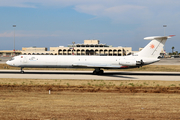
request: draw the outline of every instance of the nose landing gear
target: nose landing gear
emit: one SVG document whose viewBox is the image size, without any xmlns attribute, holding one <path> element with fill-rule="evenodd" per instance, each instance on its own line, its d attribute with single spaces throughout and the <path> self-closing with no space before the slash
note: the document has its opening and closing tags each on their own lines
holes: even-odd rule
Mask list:
<svg viewBox="0 0 180 120">
<path fill-rule="evenodd" d="M 19 72 L 24 73 L 23 68 L 24 67 L 21 67 L 21 71 Z"/>
</svg>

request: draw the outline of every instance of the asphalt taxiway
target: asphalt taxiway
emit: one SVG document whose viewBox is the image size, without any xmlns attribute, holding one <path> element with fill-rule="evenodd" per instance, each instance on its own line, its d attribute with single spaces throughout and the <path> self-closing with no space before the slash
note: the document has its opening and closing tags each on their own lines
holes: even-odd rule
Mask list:
<svg viewBox="0 0 180 120">
<path fill-rule="evenodd" d="M 180 81 L 180 72 L 138 72 L 132 71 L 134 72 L 128 71 L 107 71 L 102 75 L 94 75 L 93 76 L 92 71 L 58 71 L 40 70 L 25 70 L 25 73 L 20 73 L 20 71 L 18 70 L 0 70 L 0 78 L 12 78 L 31 79 L 65 79 L 88 80 L 154 80 L 173 81 Z"/>
</svg>

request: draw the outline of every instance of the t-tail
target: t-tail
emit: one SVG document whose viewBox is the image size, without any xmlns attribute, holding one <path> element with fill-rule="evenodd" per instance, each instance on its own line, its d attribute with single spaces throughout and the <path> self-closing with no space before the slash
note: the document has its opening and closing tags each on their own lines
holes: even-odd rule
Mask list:
<svg viewBox="0 0 180 120">
<path fill-rule="evenodd" d="M 176 35 L 172 35 L 168 36 L 156 36 L 143 38 L 146 40 L 153 40 L 148 44 L 139 52 L 137 54 L 139 57 L 158 58 L 158 56 L 159 56 L 162 49 L 163 49 L 163 45 L 164 46 L 167 39 L 172 37 Z"/>
</svg>

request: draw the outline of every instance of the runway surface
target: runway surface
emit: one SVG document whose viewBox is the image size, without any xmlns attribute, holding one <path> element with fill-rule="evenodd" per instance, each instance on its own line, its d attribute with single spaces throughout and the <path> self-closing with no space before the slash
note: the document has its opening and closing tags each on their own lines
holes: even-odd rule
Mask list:
<svg viewBox="0 0 180 120">
<path fill-rule="evenodd" d="M 19 70 L 0 70 L 0 78 L 13 78 L 32 79 L 67 79 L 86 80 L 154 80 L 173 81 L 180 81 L 180 72 L 138 72 L 112 71 L 105 71 L 105 74 L 101 75 L 94 75 L 93 76 L 92 71 L 60 71 L 34 70 L 25 70 L 25 73 L 21 74 Z"/>
</svg>

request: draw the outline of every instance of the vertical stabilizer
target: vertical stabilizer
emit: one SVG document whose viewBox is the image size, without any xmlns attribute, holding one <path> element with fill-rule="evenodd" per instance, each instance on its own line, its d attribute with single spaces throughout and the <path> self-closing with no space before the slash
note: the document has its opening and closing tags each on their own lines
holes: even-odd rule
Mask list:
<svg viewBox="0 0 180 120">
<path fill-rule="evenodd" d="M 145 57 L 158 58 L 158 56 L 159 56 L 162 49 L 163 49 L 163 45 L 164 46 L 167 39 L 172 37 L 175 35 L 172 35 L 168 36 L 156 36 L 143 38 L 146 40 L 152 40 L 151 42 L 144 47 L 141 51 L 136 54 L 141 57 Z"/>
</svg>

